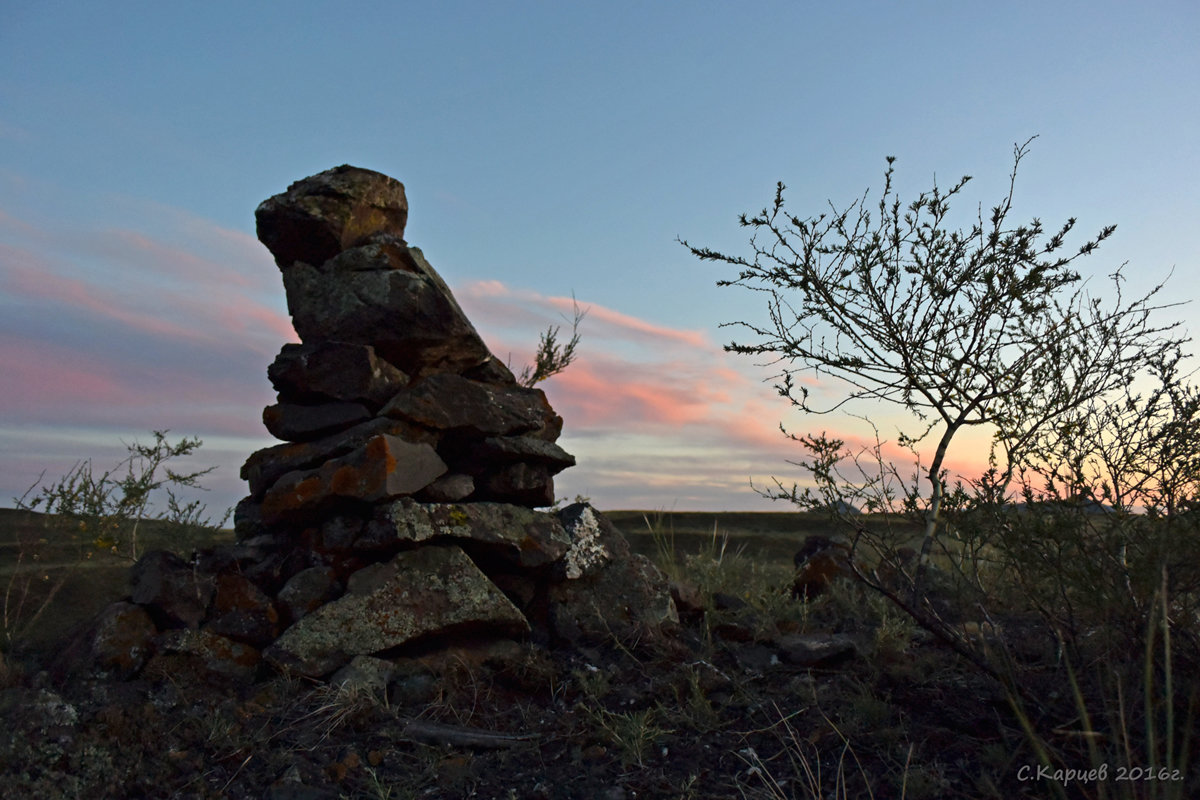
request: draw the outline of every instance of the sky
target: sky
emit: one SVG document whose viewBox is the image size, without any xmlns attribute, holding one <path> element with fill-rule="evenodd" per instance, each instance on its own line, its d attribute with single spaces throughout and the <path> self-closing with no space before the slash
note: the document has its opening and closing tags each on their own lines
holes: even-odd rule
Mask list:
<svg viewBox="0 0 1200 800">
<path fill-rule="evenodd" d="M 265 370 L 292 332 L 278 268 L 255 237 L 254 207 L 296 180 L 346 162 L 402 180 L 411 206 L 406 236 L 440 272 L 493 352 L 519 368 L 548 324 L 569 325 L 573 297 L 586 312 L 578 362 L 541 386 L 566 424 L 560 443 L 579 460 L 555 481 L 558 496 L 588 496 L 599 509 L 787 510 L 753 488 L 805 479 L 793 462 L 804 455 L 778 430 L 829 432 L 855 443 L 871 432 L 854 416 L 804 417 L 776 396 L 770 368 L 722 350 L 733 334 L 722 322 L 767 320 L 762 296 L 715 284 L 731 271 L 694 258 L 678 240 L 734 253 L 750 252 L 737 216 L 769 205 L 777 180 L 788 184 L 788 209 L 805 217 L 881 189 L 886 156 L 896 156 L 896 184 L 903 198 L 972 174 L 962 202 L 966 212 L 989 208 L 1006 192 L 1015 144 L 1037 135 L 1018 173 L 1014 219 L 1041 218 L 1049 229 L 1074 216 L 1083 234 L 1116 222 L 1117 234 L 1079 268 L 1099 280 L 1126 261 L 1130 288 L 1145 290 L 1170 276 L 1166 297 L 1183 303 L 1200 297 L 1200 247 L 1192 233 L 1200 213 L 1200 7 L 1192 2 L 667 2 L 294 2 L 93 3 L 8 0 L 0 5 L 0 506 L 87 458 L 102 471 L 161 428 L 205 443 L 182 467 L 213 467 L 202 500 L 219 513 L 246 493 L 237 471 L 250 452 L 274 443 L 261 424 L 261 409 L 275 400 Z M 890 449 L 908 417 L 883 407 L 865 410 Z M 980 467 L 980 443 L 965 440 L 950 451 L 950 469 L 967 476 Z M 1193 303 L 1171 310 L 1192 331 L 1200 311 Z M 840 388 L 826 382 L 817 391 L 836 399 Z"/>
</svg>

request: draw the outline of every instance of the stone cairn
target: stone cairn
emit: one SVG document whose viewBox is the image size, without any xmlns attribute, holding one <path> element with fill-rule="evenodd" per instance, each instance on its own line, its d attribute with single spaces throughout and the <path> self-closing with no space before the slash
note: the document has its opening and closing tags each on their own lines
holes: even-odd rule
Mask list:
<svg viewBox="0 0 1200 800">
<path fill-rule="evenodd" d="M 678 620 L 665 578 L 645 558 L 631 553 L 619 531 L 591 506 L 580 502 L 555 513 L 535 509 L 554 504 L 553 476 L 576 461 L 555 443 L 564 424 L 540 389 L 523 387 L 486 346 L 424 254 L 403 239 L 408 210 L 403 184 L 373 171 L 344 165 L 297 182 L 258 206 L 256 229 L 282 272 L 288 307 L 301 344 L 286 344 L 267 371 L 279 400 L 262 413 L 267 430 L 285 443 L 253 453 L 241 469 L 250 493 L 235 509 L 236 543 L 196 553 L 190 563 L 165 550 L 146 554 L 131 570 L 131 595 L 102 613 L 87 641 L 91 669 L 128 678 L 144 670 L 174 670 L 184 661 L 210 676 L 244 681 L 274 670 L 316 679 L 418 651 L 530 641 L 543 647 L 574 646 L 615 637 L 654 637 Z"/>
</svg>

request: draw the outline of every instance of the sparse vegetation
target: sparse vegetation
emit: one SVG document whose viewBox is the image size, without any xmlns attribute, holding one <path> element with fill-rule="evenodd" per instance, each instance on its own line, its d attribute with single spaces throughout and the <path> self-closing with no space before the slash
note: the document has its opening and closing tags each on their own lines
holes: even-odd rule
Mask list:
<svg viewBox="0 0 1200 800">
<path fill-rule="evenodd" d="M 1072 651 L 1043 636 L 1044 622 L 994 614 L 995 631 L 980 627 L 974 637 L 1022 690 L 1011 693 L 858 581 L 841 581 L 810 603 L 789 600 L 789 552 L 808 530 L 829 530 L 832 523 L 823 515 L 659 514 L 653 533 L 640 514 L 613 514 L 612 519 L 641 520 L 643 531 L 625 524 L 633 548 L 676 564 L 675 579 L 701 586 L 704 614 L 680 627 L 679 648 L 666 651 L 644 644 L 547 652 L 534 647 L 495 662 L 456 656 L 440 664 L 405 659 L 389 692 L 329 687 L 280 678 L 236 691 L 216 691 L 179 675 L 169 682 L 137 681 L 122 686 L 120 707 L 105 699 L 115 690 L 88 683 L 54 688 L 43 702 L 29 682 L 37 672 L 36 651 L 22 652 L 28 668 L 5 697 L 13 736 L 3 747 L 9 768 L 0 785 L 50 798 L 60 785 L 103 797 L 109 784 L 126 793 L 152 785 L 157 796 L 260 796 L 266 786 L 289 777 L 346 797 L 451 797 L 474 791 L 478 796 L 587 797 L 616 785 L 642 796 L 709 798 L 906 797 L 1183 797 L 1195 792 L 1191 655 L 1174 617 L 1177 599 L 1153 600 L 1154 636 L 1134 659 L 1098 656 L 1088 636 Z M 1018 779 L 1019 769 L 1090 769 L 1095 765 L 1181 770 L 1181 781 L 1105 785 Z M 809 667 L 790 663 L 781 645 L 788 636 L 835 633 L 854 637 L 860 654 L 843 664 Z M 44 740 L 55 702 L 73 709 L 70 752 L 30 745 Z M 414 734 L 447 729 L 459 732 L 440 745 Z M 860 525 L 886 532 L 887 522 L 866 514 Z M 46 517 L 45 539 L 70 532 Z M 490 741 L 500 746 L 481 747 L 461 742 Z M 154 530 L 156 545 L 170 534 Z"/>
<path fill-rule="evenodd" d="M 0 621 L 0 674 L 10 670 L 5 657 L 22 638 L 46 639 L 64 631 L 63 616 L 80 621 L 69 609 L 93 614 L 99 607 L 93 593 L 124 584 L 124 572 L 139 553 L 139 542 L 148 536 L 158 544 L 165 525 L 176 541 L 171 544 L 183 550 L 196 540 L 213 541 L 230 513 L 216 521 L 205 515 L 205 506 L 198 501 L 184 502 L 177 492 L 183 488 L 200 489 L 200 479 L 213 469 L 179 472 L 168 463 L 194 454 L 202 441 L 186 437 L 173 444 L 165 431 L 154 431 L 151 445 L 127 444 L 128 456 L 114 467 L 97 475 L 91 461 L 79 461 L 65 476 L 44 484 L 44 474 L 18 499 L 5 527 L 6 551 L 12 553 L 0 567 L 0 580 L 4 587 Z M 164 509 L 154 512 L 154 501 L 165 494 Z M 55 615 L 51 613 L 55 602 L 65 607 Z"/>
<path fill-rule="evenodd" d="M 185 527 L 218 529 L 229 519 L 230 510 L 218 521 L 205 516 L 206 506 L 198 500 L 184 502 L 177 492 L 182 489 L 203 489 L 199 481 L 216 467 L 187 472 L 176 471 L 167 463 L 194 454 L 202 444 L 201 439 L 185 437 L 173 444 L 167 439 L 169 431 L 153 431 L 153 443 L 146 446 L 135 441 L 127 446 L 128 456 L 111 469 L 97 475 L 90 460 L 80 461 L 65 475 L 49 484 L 43 484 L 44 474 L 21 497 L 14 500 L 17 509 L 60 515 L 75 520 L 84 539 L 89 538 L 94 549 L 125 553 L 131 561 L 139 556 L 138 540 L 139 528 L 148 519 L 164 520 Z M 165 508 L 151 514 L 156 493 L 165 494 Z"/>
<path fill-rule="evenodd" d="M 534 364 L 525 366 L 518 377 L 519 384 L 526 387 L 531 387 L 565 370 L 576 359 L 576 349 L 580 341 L 579 326 L 587 313 L 586 309 L 581 311 L 577 303 L 573 304 L 572 335 L 565 344 L 559 341 L 560 326 L 552 325 L 541 335 Z"/>
<path fill-rule="evenodd" d="M 1040 788 L 1052 796 L 1181 796 L 1194 791 L 1179 763 L 1194 745 L 1177 720 L 1193 719 L 1200 687 L 1197 675 L 1200 541 L 1200 391 L 1189 383 L 1179 323 L 1156 321 L 1171 304 L 1153 304 L 1162 286 L 1127 301 L 1121 268 L 1113 272 L 1107 300 L 1091 295 L 1072 265 L 1114 233 L 1110 225 L 1069 255 L 1060 255 L 1074 218 L 1045 240 L 1040 221 L 1008 227 L 1018 167 L 1029 147 L 1017 145 L 1008 195 L 966 232 L 949 229 L 949 203 L 970 179 L 922 194 L 904 209 L 892 190 L 891 157 L 877 217 L 867 210 L 865 196 L 844 210 L 805 219 L 786 213 L 781 183 L 772 207 L 740 221 L 756 231 L 750 258 L 689 246 L 697 257 L 737 267 L 738 277 L 718 282 L 766 293 L 769 323 L 735 322 L 759 341 L 727 345 L 728 351 L 769 356 L 781 369 L 776 390 L 796 408 L 820 415 L 864 399 L 894 403 L 915 415 L 918 430 L 899 434 L 897 444 L 911 453 L 916 472 L 887 458 L 876 425 L 874 445 L 854 450 L 825 433 L 785 434 L 802 448 L 806 487 L 781 481 L 763 494 L 827 516 L 851 539 L 858 585 L 876 592 L 990 683 L 1013 712 L 998 730 L 1017 720 L 1023 740 L 1010 743 L 1010 764 L 1031 754 L 1048 777 Z M 959 430 L 982 425 L 993 433 L 989 470 L 951 485 L 945 458 Z M 918 559 L 904 552 L 915 542 L 840 512 L 851 504 L 906 517 L 923 528 Z M 805 370 L 847 388 L 826 407 L 817 407 L 795 376 Z M 902 645 L 902 627 L 876 637 L 880 657 Z M 933 456 L 924 463 L 919 445 L 936 432 Z M 917 775 L 929 766 L 917 756 Z"/>
</svg>

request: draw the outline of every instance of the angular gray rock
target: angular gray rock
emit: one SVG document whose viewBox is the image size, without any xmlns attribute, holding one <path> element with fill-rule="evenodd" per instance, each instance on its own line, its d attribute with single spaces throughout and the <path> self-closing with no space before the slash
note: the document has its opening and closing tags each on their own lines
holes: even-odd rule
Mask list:
<svg viewBox="0 0 1200 800">
<path fill-rule="evenodd" d="M 277 403 L 265 408 L 263 414 L 263 422 L 268 431 L 278 439 L 295 442 L 315 440 L 346 429 L 372 418 L 371 412 L 361 403 L 336 401 L 310 405 L 291 403 Z"/>
<path fill-rule="evenodd" d="M 378 357 L 372 346 L 334 341 L 320 341 L 308 344 L 285 344 L 268 370 L 268 377 L 281 398 L 287 402 L 310 403 L 330 401 L 360 402 L 376 410 L 389 400 L 397 391 L 409 382 L 409 377 L 391 364 Z"/>
<path fill-rule="evenodd" d="M 215 587 L 211 576 L 194 570 L 175 553 L 159 550 L 144 554 L 133 566 L 130 573 L 131 600 L 135 603 L 155 610 L 163 617 L 166 624 L 183 625 L 196 628 L 204 618 Z"/>
<path fill-rule="evenodd" d="M 318 467 L 330 460 L 347 454 L 363 446 L 371 439 L 380 434 L 389 434 L 412 442 L 436 444 L 437 436 L 409 423 L 383 417 L 377 417 L 339 433 L 309 442 L 281 444 L 257 451 L 250 456 L 241 468 L 241 477 L 248 482 L 252 499 L 261 500 L 263 493 L 284 475 L 290 472 Z M 247 508 L 244 513 L 251 514 Z"/>
<path fill-rule="evenodd" d="M 471 629 L 485 629 L 496 636 L 526 636 L 530 630 L 527 620 L 458 547 L 426 547 L 402 553 L 387 563 L 368 566 L 351 576 L 345 595 L 317 609 L 286 630 L 266 652 L 266 658 L 281 669 L 314 678 L 330 674 L 358 655 L 373 655 L 415 641 Z"/>
<path fill-rule="evenodd" d="M 381 357 L 412 376 L 432 370 L 463 370 L 483 364 L 492 355 L 451 295 L 441 290 L 444 283 L 423 273 L 394 268 L 384 259 L 377 269 L 325 272 L 301 261 L 284 271 L 283 276 L 292 322 L 303 343 L 332 340 L 372 346 Z M 412 261 L 418 261 L 419 254 L 408 253 Z"/>
<path fill-rule="evenodd" d="M 644 636 L 654 638 L 679 623 L 679 619 L 665 576 L 645 557 L 632 552 L 624 538 L 608 520 L 585 503 L 576 503 L 564 509 L 558 515 L 573 543 L 561 562 L 564 580 L 549 585 L 549 625 L 553 636 L 572 645 L 613 639 L 634 640 Z"/>
<path fill-rule="evenodd" d="M 440 431 L 457 433 L 484 439 L 489 437 L 544 433 L 555 430 L 554 424 L 557 417 L 541 390 L 522 387 L 499 387 L 450 373 L 438 373 L 415 382 L 398 393 L 382 410 L 381 414 Z"/>
</svg>

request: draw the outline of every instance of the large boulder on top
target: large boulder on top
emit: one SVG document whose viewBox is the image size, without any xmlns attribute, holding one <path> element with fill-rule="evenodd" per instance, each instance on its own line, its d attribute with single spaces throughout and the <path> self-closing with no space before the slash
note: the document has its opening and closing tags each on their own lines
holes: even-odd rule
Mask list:
<svg viewBox="0 0 1200 800">
<path fill-rule="evenodd" d="M 255 212 L 258 237 L 268 248 L 281 268 L 289 267 L 296 261 L 320 265 L 345 249 L 355 246 L 376 233 L 387 232 L 402 238 L 409 213 L 403 183 L 378 172 L 348 165 L 343 165 L 292 183 L 286 192 L 272 197 L 262 203 Z"/>
</svg>

